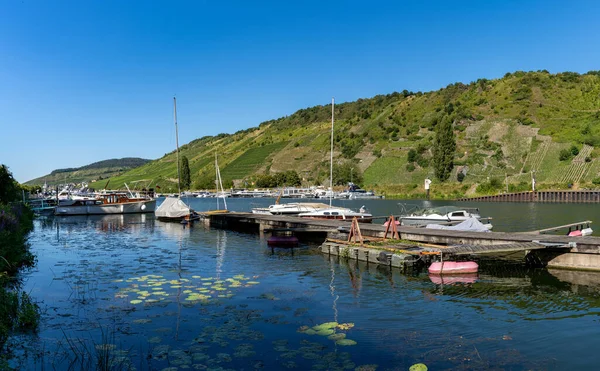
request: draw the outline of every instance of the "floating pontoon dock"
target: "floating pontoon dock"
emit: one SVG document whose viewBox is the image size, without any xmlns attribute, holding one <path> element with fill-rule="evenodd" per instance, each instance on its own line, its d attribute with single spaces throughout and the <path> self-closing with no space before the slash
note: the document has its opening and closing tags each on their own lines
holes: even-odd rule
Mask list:
<svg viewBox="0 0 600 371">
<path fill-rule="evenodd" d="M 587 236 L 583 237 L 575 237 L 541 234 L 537 231 L 529 233 L 485 232 L 470 232 L 430 229 L 405 226 L 396 226 L 400 240 L 412 241 L 412 245 L 399 247 L 397 242 L 388 246 L 381 242 L 386 233 L 386 227 L 378 224 L 360 223 L 360 235 L 368 242 L 380 240 L 376 247 L 364 247 L 379 250 L 378 257 L 382 252 L 394 255 L 394 250 L 407 255 L 440 254 L 445 256 L 494 254 L 512 252 L 523 252 L 528 262 L 535 262 L 549 267 L 573 269 L 600 270 L 600 237 Z M 336 241 L 327 246 L 338 246 L 334 249 L 324 246 L 323 250 L 332 253 L 340 253 L 340 246 L 344 245 L 361 248 L 360 244 L 347 242 L 351 224 L 349 221 L 307 219 L 295 217 L 233 212 L 218 214 L 206 214 L 202 216 L 205 223 L 218 227 L 262 233 L 266 233 L 274 229 L 286 229 L 322 242 L 331 239 Z M 583 228 L 588 221 L 573 224 L 582 224 L 576 228 Z"/>
</svg>

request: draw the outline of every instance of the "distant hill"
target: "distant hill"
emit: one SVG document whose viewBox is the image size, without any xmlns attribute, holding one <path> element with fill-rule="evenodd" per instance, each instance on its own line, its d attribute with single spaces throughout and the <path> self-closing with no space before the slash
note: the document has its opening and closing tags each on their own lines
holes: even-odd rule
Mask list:
<svg viewBox="0 0 600 371">
<path fill-rule="evenodd" d="M 43 185 L 45 181 L 49 185 L 55 185 L 65 183 L 70 183 L 91 182 L 101 180 L 120 175 L 130 170 L 143 165 L 151 161 L 146 159 L 138 158 L 122 158 L 120 159 L 110 159 L 97 162 L 77 168 L 70 168 L 56 169 L 49 174 L 26 182 L 27 185 Z"/>
<path fill-rule="evenodd" d="M 425 93 L 405 91 L 335 105 L 334 157 L 336 165 L 354 166 L 354 172 L 338 183 L 350 181 L 349 177 L 362 175 L 362 186 L 398 195 L 421 193 L 423 181 L 427 176 L 434 179 L 431 190 L 455 197 L 477 193 L 492 193 L 506 190 L 528 190 L 533 175 L 538 188 L 594 187 L 600 183 L 600 162 L 597 157 L 600 144 L 600 71 L 593 71 L 583 74 L 568 72 L 553 74 L 541 71 L 507 73 L 503 78 L 490 80 L 484 78 L 468 83 L 455 83 L 435 91 Z M 305 185 L 327 184 L 329 177 L 330 117 L 332 108 L 326 104 L 299 110 L 288 116 L 264 122 L 255 127 L 228 134 L 199 138 L 181 147 L 180 155 L 188 157 L 192 176 L 192 189 L 214 188 L 214 153 L 218 154 L 221 173 L 225 182 L 251 186 L 259 175 L 294 170 L 303 178 Z M 177 178 L 176 157 L 174 151 L 156 160 L 112 178 L 115 184 L 146 178 L 161 186 L 162 191 L 175 191 Z M 451 120 L 456 138 L 455 166 L 451 178 L 442 184 L 435 179 L 432 163 L 436 127 L 443 120 Z M 179 122 L 185 126 L 198 124 Z"/>
</svg>

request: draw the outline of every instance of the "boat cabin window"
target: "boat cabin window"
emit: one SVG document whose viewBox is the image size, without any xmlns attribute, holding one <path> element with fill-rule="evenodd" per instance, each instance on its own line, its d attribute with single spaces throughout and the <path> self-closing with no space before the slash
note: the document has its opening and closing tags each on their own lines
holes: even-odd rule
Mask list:
<svg viewBox="0 0 600 371">
<path fill-rule="evenodd" d="M 450 215 L 454 217 L 457 216 L 465 216 L 465 213 L 461 211 L 459 212 L 454 212 Z"/>
<path fill-rule="evenodd" d="M 331 215 L 339 215 L 339 213 L 337 212 L 332 212 Z"/>
</svg>

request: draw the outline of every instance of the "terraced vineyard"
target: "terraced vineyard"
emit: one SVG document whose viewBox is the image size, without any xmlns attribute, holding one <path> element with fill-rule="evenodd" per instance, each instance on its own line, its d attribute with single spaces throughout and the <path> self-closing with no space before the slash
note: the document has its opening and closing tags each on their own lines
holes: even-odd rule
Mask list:
<svg viewBox="0 0 600 371">
<path fill-rule="evenodd" d="M 584 161 L 592 154 L 593 147 L 585 145 L 584 146 L 577 156 L 574 157 L 570 166 L 568 169 L 560 179 L 560 182 L 565 183 L 570 183 L 572 184 L 580 182 L 586 172 L 590 167 L 591 163 Z"/>
<path fill-rule="evenodd" d="M 238 157 L 226 166 L 221 172 L 222 177 L 227 180 L 242 179 L 258 170 L 260 168 L 266 165 L 268 157 L 277 152 L 288 144 L 288 142 L 281 142 L 248 149 L 245 153 Z"/>
</svg>

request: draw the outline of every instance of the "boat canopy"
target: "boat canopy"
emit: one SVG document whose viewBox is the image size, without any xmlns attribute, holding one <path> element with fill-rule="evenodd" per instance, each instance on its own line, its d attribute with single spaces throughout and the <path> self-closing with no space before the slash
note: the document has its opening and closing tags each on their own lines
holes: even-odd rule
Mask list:
<svg viewBox="0 0 600 371">
<path fill-rule="evenodd" d="M 452 226 L 436 224 L 427 224 L 425 228 L 432 229 L 453 230 L 458 231 L 481 232 L 490 232 L 490 228 L 485 225 L 475 218 L 472 217 L 465 220 L 458 224 Z"/>
<path fill-rule="evenodd" d="M 189 215 L 192 211 L 189 206 L 184 203 L 180 198 L 167 197 L 155 211 L 156 217 L 161 218 L 181 218 Z"/>
</svg>

